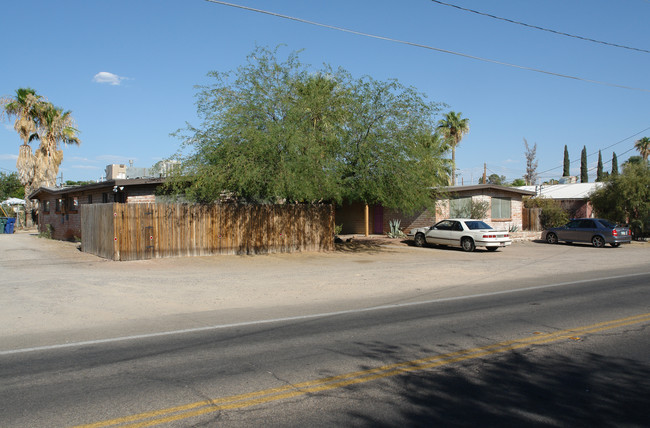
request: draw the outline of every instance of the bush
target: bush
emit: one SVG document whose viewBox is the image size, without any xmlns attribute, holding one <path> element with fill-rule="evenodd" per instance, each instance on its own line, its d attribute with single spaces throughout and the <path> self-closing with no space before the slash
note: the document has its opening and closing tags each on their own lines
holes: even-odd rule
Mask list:
<svg viewBox="0 0 650 428">
<path fill-rule="evenodd" d="M 52 239 L 52 235 L 54 231 L 54 227 L 50 224 L 46 224 L 45 226 L 45 230 L 39 233 L 39 237 L 48 239 Z"/>
<path fill-rule="evenodd" d="M 529 208 L 541 208 L 541 212 L 539 216 L 541 227 L 544 229 L 561 226 L 567 223 L 569 219 L 569 214 L 561 205 L 558 201 L 552 199 L 540 197 L 533 198 L 524 199 L 524 207 Z"/>
</svg>

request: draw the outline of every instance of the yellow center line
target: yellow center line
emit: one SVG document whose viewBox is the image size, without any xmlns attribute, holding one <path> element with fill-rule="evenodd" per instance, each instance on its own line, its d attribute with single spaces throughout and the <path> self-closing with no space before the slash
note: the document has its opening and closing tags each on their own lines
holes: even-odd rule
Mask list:
<svg viewBox="0 0 650 428">
<path fill-rule="evenodd" d="M 534 345 L 545 344 L 575 337 L 584 334 L 589 334 L 650 321 L 650 313 L 638 315 L 545 334 L 536 334 L 527 337 L 459 351 L 403 362 L 378 367 L 284 386 L 210 400 L 206 400 L 168 408 L 75 427 L 76 428 L 97 428 L 117 426 L 136 428 L 158 425 L 218 411 L 248 407 L 266 403 L 367 382 L 410 372 L 432 368 L 509 351 Z"/>
</svg>

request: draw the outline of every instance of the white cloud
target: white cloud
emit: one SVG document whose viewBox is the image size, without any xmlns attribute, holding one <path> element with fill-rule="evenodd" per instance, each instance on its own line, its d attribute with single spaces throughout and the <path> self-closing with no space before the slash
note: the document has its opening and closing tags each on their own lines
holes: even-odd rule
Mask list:
<svg viewBox="0 0 650 428">
<path fill-rule="evenodd" d="M 18 156 L 14 154 L 0 154 L 0 160 L 17 160 L 18 158 Z"/>
<path fill-rule="evenodd" d="M 132 160 L 136 161 L 137 159 L 138 158 L 117 155 L 113 155 L 107 154 L 108 155 L 104 155 L 96 156 L 96 159 L 103 162 L 108 162 L 114 164 L 128 164 L 128 160 Z"/>
<path fill-rule="evenodd" d="M 10 131 L 14 131 L 14 129 L 13 125 L 9 124 L 3 124 L 3 126 L 6 130 Z"/>
<path fill-rule="evenodd" d="M 75 169 L 101 170 L 103 170 L 104 169 L 97 166 L 85 165 L 73 165 L 69 167 Z"/>
<path fill-rule="evenodd" d="M 69 158 L 66 158 L 67 160 L 81 162 L 97 162 L 96 160 L 92 160 L 84 157 L 74 156 L 73 156 Z"/>
<path fill-rule="evenodd" d="M 104 83 L 116 86 L 120 85 L 122 81 L 128 79 L 127 77 L 124 77 L 108 72 L 103 71 L 96 74 L 93 78 L 93 82 L 104 84 Z"/>
</svg>

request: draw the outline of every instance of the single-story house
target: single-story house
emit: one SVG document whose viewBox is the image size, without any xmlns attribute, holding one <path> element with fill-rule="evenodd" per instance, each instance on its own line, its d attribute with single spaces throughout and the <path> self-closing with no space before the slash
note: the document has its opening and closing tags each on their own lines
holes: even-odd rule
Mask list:
<svg viewBox="0 0 650 428">
<path fill-rule="evenodd" d="M 165 178 L 142 178 L 138 179 L 114 179 L 80 186 L 62 187 L 42 187 L 33 192 L 28 198 L 38 200 L 38 232 L 47 232 L 48 225 L 54 239 L 65 240 L 73 240 L 81 237 L 81 223 L 79 206 L 83 204 L 110 203 L 127 203 L 156 202 L 155 190 L 164 182 Z"/>
<path fill-rule="evenodd" d="M 593 217 L 593 208 L 590 203 L 589 199 L 592 193 L 605 185 L 601 182 L 593 182 L 591 183 L 571 183 L 551 185 L 523 186 L 517 188 L 523 190 L 534 191 L 536 196 L 557 200 L 568 213 L 571 218 L 588 218 Z"/>
<path fill-rule="evenodd" d="M 383 234 L 390 231 L 389 221 L 396 219 L 401 221 L 400 227 L 405 233 L 413 228 L 430 226 L 440 220 L 455 217 L 469 217 L 472 206 L 481 203 L 487 209 L 483 221 L 497 229 L 522 230 L 522 219 L 523 197 L 536 195 L 534 191 L 490 184 L 480 184 L 465 186 L 453 186 L 437 189 L 446 196 L 437 200 L 435 213 L 428 209 L 419 211 L 412 215 L 406 215 L 394 210 L 385 208 L 380 205 L 368 206 L 361 203 L 346 203 L 336 208 L 335 221 L 337 225 L 343 225 L 342 234 L 365 234 L 367 225 L 368 233 L 377 234 Z"/>
</svg>

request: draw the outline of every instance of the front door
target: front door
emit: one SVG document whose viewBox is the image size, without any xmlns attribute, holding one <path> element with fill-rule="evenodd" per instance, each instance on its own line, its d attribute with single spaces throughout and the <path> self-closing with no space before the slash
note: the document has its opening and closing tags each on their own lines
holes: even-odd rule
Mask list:
<svg viewBox="0 0 650 428">
<path fill-rule="evenodd" d="M 383 225 L 383 206 L 379 205 L 375 205 L 373 208 L 373 234 L 384 234 Z"/>
</svg>

